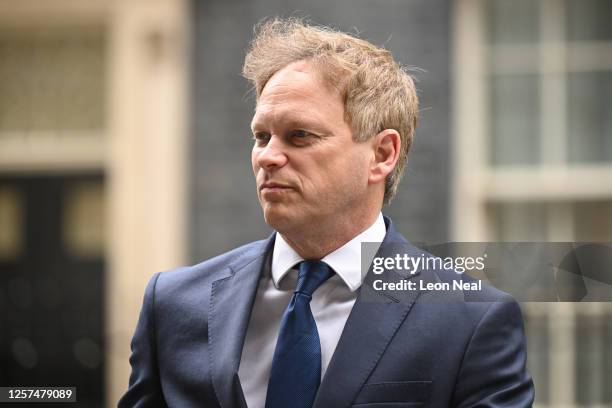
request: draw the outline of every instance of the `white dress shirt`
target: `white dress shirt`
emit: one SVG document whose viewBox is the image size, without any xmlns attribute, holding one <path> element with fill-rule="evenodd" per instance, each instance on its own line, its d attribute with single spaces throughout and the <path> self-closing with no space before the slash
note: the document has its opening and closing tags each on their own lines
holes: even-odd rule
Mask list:
<svg viewBox="0 0 612 408">
<path fill-rule="evenodd" d="M 271 366 L 282 316 L 293 294 L 297 279 L 297 265 L 302 259 L 277 232 L 272 255 L 271 270 L 265 267 L 260 280 L 244 344 L 238 373 L 248 407 L 253 408 L 264 407 Z M 381 213 L 370 227 L 336 250 L 321 259 L 332 268 L 335 274 L 314 292 L 310 305 L 317 327 L 321 344 L 322 368 L 322 379 L 330 361 L 357 296 L 357 290 L 362 283 L 361 272 L 361 242 L 381 243 L 385 237 L 386 229 L 382 215 Z"/>
</svg>

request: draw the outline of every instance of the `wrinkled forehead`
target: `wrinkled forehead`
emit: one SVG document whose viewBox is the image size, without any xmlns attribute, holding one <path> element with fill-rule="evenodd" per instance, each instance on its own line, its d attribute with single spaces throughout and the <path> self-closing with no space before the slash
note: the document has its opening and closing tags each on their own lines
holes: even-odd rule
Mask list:
<svg viewBox="0 0 612 408">
<path fill-rule="evenodd" d="M 291 64 L 275 73 L 265 85 L 257 102 L 252 125 L 256 125 L 260 122 L 284 119 L 291 121 L 316 116 L 322 113 L 329 113 L 338 112 L 343 115 L 344 108 L 343 99 L 336 88 L 329 86 L 328 82 L 322 78 L 318 71 L 310 64 L 301 61 L 297 63 Z"/>
<path fill-rule="evenodd" d="M 251 129 L 254 131 L 259 129 L 273 127 L 277 125 L 281 125 L 287 127 L 296 127 L 300 128 L 306 126 L 316 128 L 319 124 L 329 121 L 329 114 L 334 113 L 331 110 L 326 112 L 316 109 L 314 104 L 298 103 L 289 102 L 276 105 L 261 105 L 256 111 L 251 122 Z"/>
<path fill-rule="evenodd" d="M 277 70 L 268 78 L 266 82 L 260 85 L 257 90 L 257 102 L 263 96 L 269 86 L 285 76 L 289 73 L 306 75 L 331 91 L 337 92 L 343 97 L 346 80 L 348 79 L 348 72 L 342 69 L 328 59 L 331 58 L 324 56 L 310 58 L 296 61 L 288 64 Z"/>
</svg>

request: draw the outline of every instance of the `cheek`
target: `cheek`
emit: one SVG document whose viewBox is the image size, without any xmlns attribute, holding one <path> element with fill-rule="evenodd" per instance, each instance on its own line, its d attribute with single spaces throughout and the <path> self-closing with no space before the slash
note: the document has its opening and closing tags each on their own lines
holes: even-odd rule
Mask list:
<svg viewBox="0 0 612 408">
<path fill-rule="evenodd" d="M 344 195 L 353 190 L 361 185 L 366 173 L 363 170 L 361 159 L 355 155 L 345 155 L 347 156 L 336 157 L 321 168 L 319 175 L 320 188 L 328 195 L 337 196 L 339 193 Z"/>
<path fill-rule="evenodd" d="M 253 173 L 256 175 L 258 170 L 257 159 L 257 155 L 255 149 L 253 149 L 251 153 L 251 160 Z"/>
<path fill-rule="evenodd" d="M 360 180 L 367 177 L 368 170 L 369 166 L 369 159 L 368 152 L 361 149 L 355 149 L 343 157 L 343 161 L 342 165 L 344 172 L 351 180 Z"/>
</svg>

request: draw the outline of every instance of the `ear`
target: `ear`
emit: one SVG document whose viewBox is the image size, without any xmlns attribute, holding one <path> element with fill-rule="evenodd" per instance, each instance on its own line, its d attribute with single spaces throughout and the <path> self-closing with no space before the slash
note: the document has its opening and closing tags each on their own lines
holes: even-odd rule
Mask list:
<svg viewBox="0 0 612 408">
<path fill-rule="evenodd" d="M 373 184 L 384 183 L 386 178 L 393 170 L 398 160 L 401 149 L 401 139 L 399 133 L 393 129 L 385 129 L 371 139 L 372 147 L 374 155 L 370 166 L 369 183 Z"/>
</svg>

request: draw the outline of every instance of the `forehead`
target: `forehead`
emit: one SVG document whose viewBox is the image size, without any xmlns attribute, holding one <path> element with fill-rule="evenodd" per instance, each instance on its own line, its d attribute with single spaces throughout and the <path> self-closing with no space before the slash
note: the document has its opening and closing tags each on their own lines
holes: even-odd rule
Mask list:
<svg viewBox="0 0 612 408">
<path fill-rule="evenodd" d="M 302 61 L 291 64 L 280 70 L 272 76 L 263 89 L 259 98 L 253 122 L 286 117 L 313 116 L 321 115 L 325 116 L 339 114 L 343 115 L 344 107 L 340 93 L 326 82 L 310 63 Z"/>
</svg>

